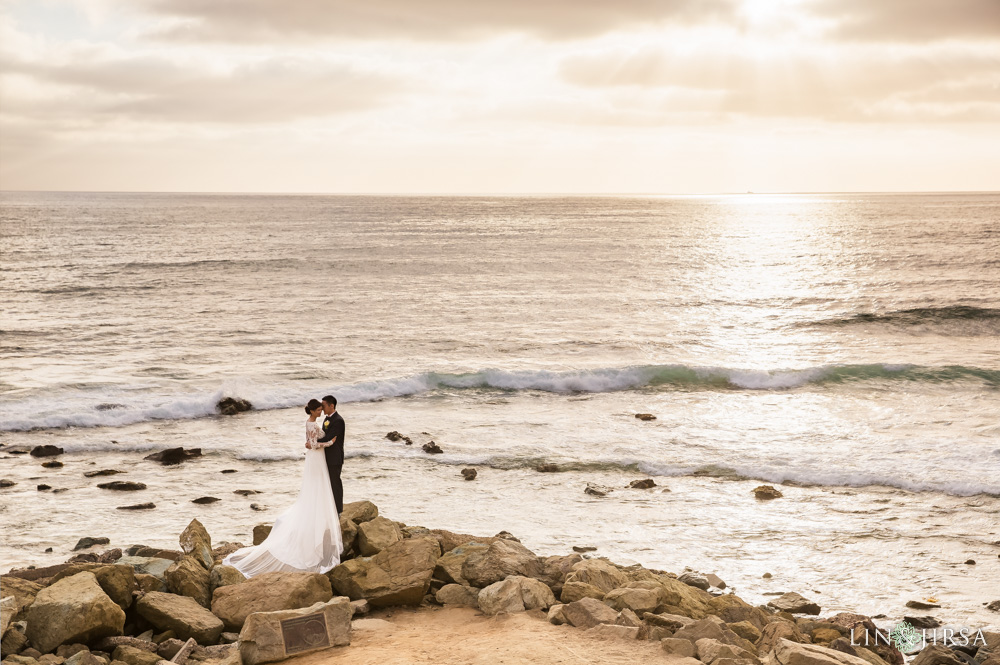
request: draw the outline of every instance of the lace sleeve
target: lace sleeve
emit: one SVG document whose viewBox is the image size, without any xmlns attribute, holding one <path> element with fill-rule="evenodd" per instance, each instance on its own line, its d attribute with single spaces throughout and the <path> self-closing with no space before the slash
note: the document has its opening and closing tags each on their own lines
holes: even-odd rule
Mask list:
<svg viewBox="0 0 1000 665">
<path fill-rule="evenodd" d="M 316 423 L 307 421 L 306 426 L 306 443 L 309 449 L 314 449 L 319 447 L 317 441 L 321 430 Z"/>
</svg>

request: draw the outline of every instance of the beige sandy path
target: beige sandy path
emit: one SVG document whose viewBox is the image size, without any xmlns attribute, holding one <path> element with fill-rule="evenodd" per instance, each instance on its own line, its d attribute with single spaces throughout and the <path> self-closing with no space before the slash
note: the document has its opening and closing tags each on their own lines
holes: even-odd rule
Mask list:
<svg viewBox="0 0 1000 665">
<path fill-rule="evenodd" d="M 642 641 L 604 641 L 588 636 L 581 630 L 567 626 L 556 626 L 549 623 L 540 611 L 487 617 L 469 608 L 447 607 L 440 608 L 400 609 L 378 612 L 355 621 L 351 646 L 304 655 L 285 662 L 291 665 L 403 665 L 427 663 L 438 665 L 578 665 L 582 664 L 637 665 L 644 663 L 666 663 L 677 658 L 663 652 L 658 643 Z"/>
</svg>

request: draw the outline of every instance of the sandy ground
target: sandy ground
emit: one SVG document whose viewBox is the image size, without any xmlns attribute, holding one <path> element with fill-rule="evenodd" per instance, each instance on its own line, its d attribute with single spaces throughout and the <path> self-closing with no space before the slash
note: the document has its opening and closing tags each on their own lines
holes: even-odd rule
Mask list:
<svg viewBox="0 0 1000 665">
<path fill-rule="evenodd" d="M 659 643 L 642 641 L 601 641 L 574 627 L 550 625 L 541 611 L 487 617 L 472 609 L 459 607 L 415 609 L 394 608 L 354 620 L 351 645 L 304 655 L 284 662 L 295 665 L 331 665 L 343 663 L 354 665 L 383 665 L 429 663 L 440 665 L 504 664 L 573 665 L 583 664 L 634 665 L 641 663 L 666 663 L 676 659 L 661 650 Z"/>
</svg>

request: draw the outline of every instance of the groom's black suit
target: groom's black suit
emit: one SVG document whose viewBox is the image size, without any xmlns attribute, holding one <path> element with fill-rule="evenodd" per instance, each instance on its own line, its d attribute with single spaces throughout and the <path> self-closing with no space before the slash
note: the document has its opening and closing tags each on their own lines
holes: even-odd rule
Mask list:
<svg viewBox="0 0 1000 665">
<path fill-rule="evenodd" d="M 318 443 L 326 443 L 332 441 L 334 442 L 324 449 L 332 489 L 338 514 L 343 513 L 343 487 L 340 476 L 344 461 L 344 448 L 345 422 L 338 412 L 325 416 L 322 424 L 323 436 L 318 439 Z"/>
</svg>

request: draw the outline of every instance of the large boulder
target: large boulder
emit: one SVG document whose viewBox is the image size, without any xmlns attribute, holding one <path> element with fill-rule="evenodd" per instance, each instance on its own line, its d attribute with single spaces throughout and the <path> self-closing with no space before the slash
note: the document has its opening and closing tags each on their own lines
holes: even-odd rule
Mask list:
<svg viewBox="0 0 1000 665">
<path fill-rule="evenodd" d="M 212 599 L 211 611 L 224 622 L 226 629 L 237 631 L 242 628 L 248 616 L 255 612 L 270 612 L 308 607 L 317 602 L 328 602 L 333 596 L 330 581 L 326 576 L 318 573 L 274 572 L 255 576 L 241 583 L 217 588 Z"/>
<path fill-rule="evenodd" d="M 33 602 L 38 592 L 45 588 L 42 584 L 29 580 L 11 576 L 0 576 L 0 597 L 11 597 L 14 599 L 15 607 L 13 614 L 14 620 L 19 620 L 18 615 Z"/>
<path fill-rule="evenodd" d="M 378 517 L 358 524 L 357 549 L 362 556 L 373 556 L 393 544 L 402 540 L 404 535 L 396 523 L 384 517 Z"/>
<path fill-rule="evenodd" d="M 593 598 L 602 601 L 606 593 L 597 587 L 587 583 L 575 581 L 567 581 L 562 586 L 560 596 L 561 602 L 568 603 L 587 598 Z"/>
<path fill-rule="evenodd" d="M 472 607 L 477 609 L 479 608 L 478 597 L 481 591 L 473 587 L 465 586 L 458 584 L 446 584 L 435 593 L 435 600 L 442 605 L 448 605 L 448 604 Z"/>
<path fill-rule="evenodd" d="M 959 657 L 956 652 L 949 648 L 939 644 L 935 644 L 931 643 L 926 645 L 912 661 L 910 665 L 965 665 L 966 661 Z"/>
<path fill-rule="evenodd" d="M 852 656 L 843 652 L 811 644 L 801 644 L 784 639 L 780 639 L 776 645 L 772 654 L 771 662 L 775 665 L 868 665 L 867 661 L 856 656 Z"/>
<path fill-rule="evenodd" d="M 224 630 L 224 622 L 192 598 L 169 593 L 149 592 L 136 602 L 136 611 L 160 632 L 172 630 L 179 639 L 186 640 L 192 638 L 202 644 L 214 644 Z"/>
<path fill-rule="evenodd" d="M 254 546 L 261 544 L 269 536 L 272 529 L 273 528 L 271 524 L 259 524 L 254 526 L 252 534 L 252 541 Z"/>
<path fill-rule="evenodd" d="M 545 609 L 557 603 L 550 588 L 542 582 L 538 580 L 521 576 L 511 576 L 506 579 L 486 587 L 479 593 L 478 600 L 479 608 L 484 614 L 491 615 L 503 613 L 511 613 L 534 609 Z"/>
<path fill-rule="evenodd" d="M 780 620 L 767 624 L 762 631 L 761 637 L 757 643 L 757 653 L 761 656 L 765 656 L 774 649 L 781 640 L 785 640 L 800 643 L 809 643 L 810 639 L 801 632 L 796 624 L 790 621 Z"/>
<path fill-rule="evenodd" d="M 419 537 L 402 540 L 391 545 L 374 556 L 349 560 L 335 567 L 329 574 L 333 587 L 340 594 L 349 596 L 351 600 L 367 599 L 373 608 L 394 605 L 418 605 L 429 590 L 434 569 L 440 554 L 440 547 L 436 539 L 429 537 Z"/>
<path fill-rule="evenodd" d="M 543 565 L 535 554 L 519 543 L 511 540 L 497 539 L 485 551 L 472 553 L 467 557 L 462 567 L 462 575 L 470 585 L 483 588 L 502 580 L 511 575 L 539 578 L 543 576 Z"/>
<path fill-rule="evenodd" d="M 78 642 L 84 643 L 111 635 L 122 635 L 126 613 L 102 589 L 93 573 L 83 572 L 61 580 L 39 591 L 27 612 L 27 637 L 40 652 L 50 652 L 62 644 Z"/>
<path fill-rule="evenodd" d="M 12 622 L 17 611 L 17 600 L 12 596 L 0 598 L 0 637 L 5 633 L 10 623 Z"/>
<path fill-rule="evenodd" d="M 615 624 L 619 614 L 610 607 L 602 602 L 591 598 L 584 599 L 563 605 L 561 613 L 567 623 L 575 627 L 587 629 L 602 624 Z"/>
<path fill-rule="evenodd" d="M 605 559 L 587 559 L 573 565 L 572 570 L 565 578 L 565 583 L 576 582 L 581 582 L 598 588 L 605 593 L 626 585 L 630 581 L 627 575 Z"/>
<path fill-rule="evenodd" d="M 687 639 L 696 644 L 702 639 L 712 639 L 728 645 L 734 645 L 745 651 L 752 653 L 755 649 L 753 644 L 742 638 L 730 629 L 726 624 L 716 617 L 709 616 L 703 619 L 698 620 L 684 626 L 676 631 L 672 637 Z"/>
<path fill-rule="evenodd" d="M 434 578 L 444 582 L 465 585 L 470 585 L 462 574 L 462 568 L 466 560 L 471 554 L 485 552 L 489 547 L 488 543 L 472 541 L 446 552 L 438 560 L 434 572 Z"/>
<path fill-rule="evenodd" d="M 211 606 L 211 580 L 209 570 L 202 566 L 197 559 L 191 556 L 184 556 L 165 571 L 165 577 L 168 589 L 172 593 L 190 597 L 206 608 Z"/>
<path fill-rule="evenodd" d="M 735 645 L 727 644 L 718 640 L 708 638 L 704 638 L 697 641 L 695 645 L 698 659 L 704 663 L 709 664 L 714 663 L 721 659 L 739 659 L 751 661 L 755 663 L 758 662 L 756 655 Z"/>
<path fill-rule="evenodd" d="M 352 613 L 350 601 L 343 597 L 337 597 L 324 603 L 317 603 L 305 608 L 267 612 L 257 612 L 249 615 L 240 633 L 237 645 L 243 665 L 255 665 L 283 660 L 289 657 L 331 647 L 349 645 Z M 283 631 L 282 624 L 289 626 L 289 622 L 294 622 L 294 629 Z M 290 639 L 286 639 L 285 634 L 290 634 Z"/>
<path fill-rule="evenodd" d="M 820 614 L 821 609 L 819 605 L 814 602 L 810 601 L 801 595 L 795 592 L 788 592 L 768 602 L 768 606 L 780 612 L 783 611 L 794 614 L 799 613 L 814 615 Z"/>
<path fill-rule="evenodd" d="M 124 556 L 116 562 L 119 565 L 127 565 L 133 568 L 135 574 L 143 574 L 152 575 L 166 582 L 165 575 L 167 569 L 174 564 L 174 560 L 162 557 L 140 556 Z"/>
<path fill-rule="evenodd" d="M 83 563 L 71 565 L 52 577 L 52 583 L 77 574 L 84 571 L 88 571 L 94 574 L 104 592 L 124 610 L 128 610 L 132 603 L 133 597 L 132 593 L 137 588 L 135 573 L 131 566 L 115 564 L 109 565 L 105 564 Z"/>
<path fill-rule="evenodd" d="M 376 518 L 379 514 L 377 506 L 369 501 L 360 501 L 344 504 L 341 519 L 349 520 L 357 524 L 369 521 Z"/>
<path fill-rule="evenodd" d="M 217 588 L 234 584 L 242 583 L 247 579 L 240 570 L 232 566 L 224 565 L 218 565 L 213 567 L 210 573 L 210 589 L 213 593 Z"/>
<path fill-rule="evenodd" d="M 552 590 L 556 597 L 560 595 L 567 576 L 572 571 L 572 567 L 583 560 L 582 554 L 576 553 L 573 554 L 564 556 L 551 556 L 547 557 L 542 560 L 543 565 L 544 581 Z"/>
<path fill-rule="evenodd" d="M 214 564 L 212 552 L 211 538 L 206 529 L 197 519 L 193 519 L 180 535 L 179 541 L 182 549 L 188 556 L 192 557 L 203 567 L 207 570 L 211 570 Z"/>
<path fill-rule="evenodd" d="M 659 594 L 655 591 L 643 588 L 619 588 L 609 592 L 604 596 L 603 601 L 613 608 L 620 611 L 626 608 L 638 613 L 652 612 L 659 606 Z"/>
<path fill-rule="evenodd" d="M 712 596 L 703 590 L 687 585 L 674 578 L 662 574 L 658 579 L 661 604 L 656 611 L 686 616 L 696 619 L 701 619 L 711 613 L 712 605 L 711 606 Z"/>
</svg>

